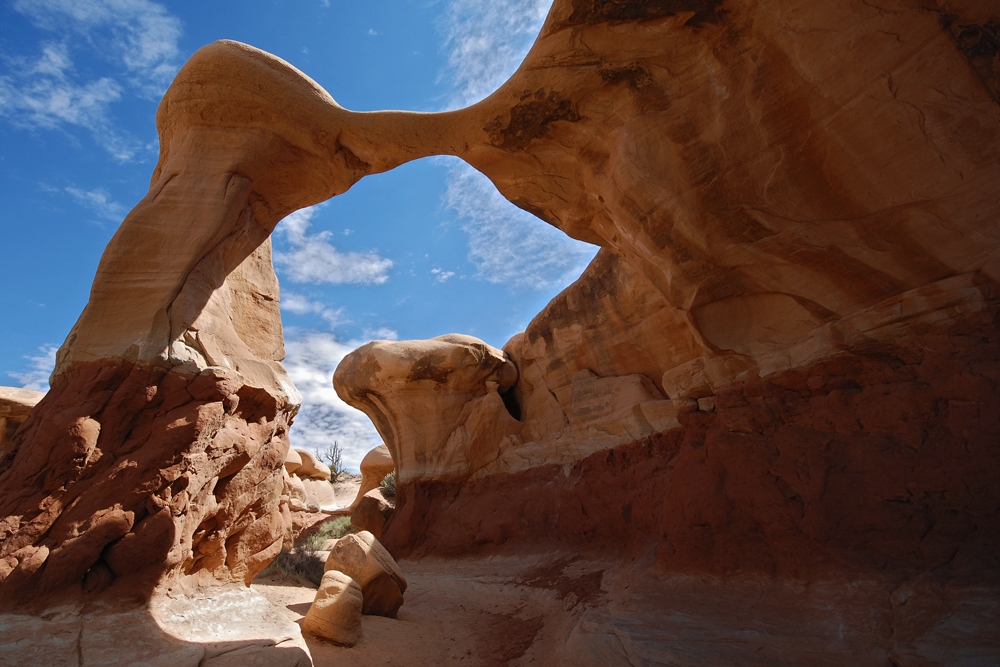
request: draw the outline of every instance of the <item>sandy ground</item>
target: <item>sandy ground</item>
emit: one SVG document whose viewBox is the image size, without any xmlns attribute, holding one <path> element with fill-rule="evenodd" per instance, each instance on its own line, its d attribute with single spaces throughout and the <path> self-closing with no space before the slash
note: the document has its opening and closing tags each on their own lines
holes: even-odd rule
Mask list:
<svg viewBox="0 0 1000 667">
<path fill-rule="evenodd" d="M 361 483 L 361 475 L 349 475 L 343 474 L 341 480 L 333 484 L 337 504 L 338 508 L 346 508 L 353 502 L 360 487 Z"/>
<path fill-rule="evenodd" d="M 340 647 L 303 632 L 316 666 L 387 666 L 410 667 L 416 665 L 551 665 L 540 647 L 558 645 L 562 642 L 539 641 L 549 628 L 557 631 L 569 618 L 568 612 L 580 602 L 575 594 L 560 592 L 558 583 L 529 558 L 491 557 L 456 561 L 425 560 L 418 562 L 399 562 L 408 580 L 405 602 L 396 619 L 363 616 L 364 638 L 355 648 Z M 315 596 L 315 588 L 288 581 L 259 578 L 252 586 L 286 613 L 291 620 L 300 623 Z"/>
</svg>

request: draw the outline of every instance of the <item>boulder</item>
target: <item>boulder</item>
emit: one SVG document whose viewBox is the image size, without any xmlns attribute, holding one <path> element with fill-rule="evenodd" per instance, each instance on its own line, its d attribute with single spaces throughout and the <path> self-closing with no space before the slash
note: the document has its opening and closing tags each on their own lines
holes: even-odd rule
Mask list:
<svg viewBox="0 0 1000 667">
<path fill-rule="evenodd" d="M 369 532 L 363 531 L 358 533 L 345 536 L 332 545 L 325 567 L 326 571 L 335 570 L 341 572 L 358 582 L 363 592 L 364 600 L 364 613 L 394 618 L 403 602 L 403 595 L 407 587 L 407 582 L 395 561 L 376 538 Z"/>
<path fill-rule="evenodd" d="M 302 466 L 302 459 L 297 451 L 290 446 L 285 456 L 284 465 L 285 469 L 289 474 L 294 473 Z"/>
<path fill-rule="evenodd" d="M 303 449 L 295 449 L 301 460 L 301 465 L 295 470 L 295 474 L 304 479 L 309 478 L 323 480 L 329 480 L 332 474 L 330 469 L 316 457 L 313 453 Z"/>
<path fill-rule="evenodd" d="M 360 465 L 360 471 L 362 476 L 361 485 L 355 498 L 349 508 L 354 510 L 365 494 L 379 486 L 382 480 L 395 469 L 395 464 L 387 447 L 383 444 L 367 452 Z"/>
<path fill-rule="evenodd" d="M 329 570 L 324 573 L 315 598 L 303 621 L 303 629 L 315 635 L 346 646 L 353 646 L 359 642 L 363 636 L 362 615 L 363 604 L 361 587 L 351 577 L 337 570 Z"/>
<path fill-rule="evenodd" d="M 327 509 L 336 507 L 337 503 L 334 489 L 328 480 L 313 478 L 301 479 L 305 494 L 305 501 L 307 505 L 313 505 Z"/>
<path fill-rule="evenodd" d="M 368 492 L 357 505 L 351 515 L 350 520 L 352 526 L 360 531 L 370 532 L 377 539 L 381 539 L 383 528 L 394 510 L 394 505 L 386 499 L 381 488 L 375 488 Z"/>
</svg>

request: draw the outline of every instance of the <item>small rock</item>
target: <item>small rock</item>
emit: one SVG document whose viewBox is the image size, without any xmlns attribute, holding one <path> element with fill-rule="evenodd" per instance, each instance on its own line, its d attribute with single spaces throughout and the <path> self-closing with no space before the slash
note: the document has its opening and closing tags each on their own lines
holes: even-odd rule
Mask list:
<svg viewBox="0 0 1000 667">
<path fill-rule="evenodd" d="M 289 474 L 293 473 L 302 466 L 302 459 L 298 452 L 289 446 L 284 462 L 285 469 Z"/>
<path fill-rule="evenodd" d="M 363 632 L 362 621 L 363 597 L 362 590 L 358 583 L 341 571 L 331 570 L 324 574 L 315 598 L 303 621 L 303 629 L 315 635 L 348 646 L 354 646 L 362 638 Z"/>
<path fill-rule="evenodd" d="M 363 531 L 343 537 L 333 545 L 325 566 L 326 571 L 336 570 L 345 574 L 360 584 L 363 594 L 363 613 L 394 618 L 403 602 L 403 594 L 407 588 L 407 583 L 397 564 L 385 549 L 370 532 Z"/>
</svg>

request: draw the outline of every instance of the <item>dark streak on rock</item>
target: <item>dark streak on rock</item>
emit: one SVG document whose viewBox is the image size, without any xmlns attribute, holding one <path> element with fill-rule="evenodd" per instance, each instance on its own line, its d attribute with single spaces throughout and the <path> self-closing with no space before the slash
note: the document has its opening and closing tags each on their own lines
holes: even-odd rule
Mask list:
<svg viewBox="0 0 1000 667">
<path fill-rule="evenodd" d="M 563 97 L 555 91 L 545 93 L 544 89 L 540 89 L 533 94 L 527 93 L 522 97 L 521 101 L 510 110 L 509 121 L 505 126 L 503 116 L 497 116 L 484 127 L 494 145 L 505 150 L 516 151 L 524 150 L 532 140 L 544 136 L 550 124 L 557 121 L 578 122 L 580 118 L 571 101 Z"/>
<path fill-rule="evenodd" d="M 627 82 L 629 86 L 640 91 L 652 82 L 652 78 L 647 70 L 640 65 L 636 64 L 629 65 L 620 67 L 610 67 L 599 70 L 599 75 L 609 84 L 614 85 L 623 82 Z"/>
<path fill-rule="evenodd" d="M 940 15 L 939 21 L 942 26 L 952 37 L 959 51 L 966 57 L 976 74 L 987 88 L 994 100 L 1000 103 L 1000 19 L 993 18 L 981 23 L 963 21 L 960 16 L 945 13 Z"/>
<path fill-rule="evenodd" d="M 726 10 L 721 10 L 722 0 L 574 0 L 572 14 L 564 25 L 619 21 L 638 21 L 671 16 L 684 12 L 693 12 L 693 16 L 684 25 L 698 27 L 707 24 L 718 24 Z"/>
<path fill-rule="evenodd" d="M 444 368 L 443 360 L 437 355 L 432 354 L 419 359 L 415 362 L 407 379 L 408 382 L 423 380 L 430 380 L 442 384 L 448 382 L 450 371 Z"/>
</svg>

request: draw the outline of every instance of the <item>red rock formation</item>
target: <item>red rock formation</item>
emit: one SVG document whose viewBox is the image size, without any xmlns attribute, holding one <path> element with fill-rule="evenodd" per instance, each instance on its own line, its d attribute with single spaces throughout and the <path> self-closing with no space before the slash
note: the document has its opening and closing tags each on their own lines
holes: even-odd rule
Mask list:
<svg viewBox="0 0 1000 667">
<path fill-rule="evenodd" d="M 986 0 L 946 3 L 810 3 L 557 0 L 527 61 L 501 89 L 477 105 L 447 114 L 350 113 L 289 65 L 233 42 L 207 46 L 181 71 L 157 114 L 162 150 L 149 195 L 128 216 L 103 257 L 88 305 L 60 352 L 51 390 L 16 435 L 0 468 L 0 588 L 6 607 L 85 587 L 183 582 L 186 574 L 245 581 L 280 543 L 277 504 L 287 428 L 297 400 L 280 367 L 281 337 L 266 238 L 281 216 L 344 191 L 359 178 L 429 154 L 456 154 L 486 174 L 509 199 L 569 234 L 605 247 L 588 271 L 500 352 L 457 365 L 445 354 L 395 355 L 376 345 L 354 353 L 338 373 L 338 392 L 373 417 L 397 465 L 400 503 L 383 536 L 396 555 L 456 554 L 478 549 L 551 549 L 554 543 L 635 558 L 644 591 L 587 575 L 580 605 L 609 590 L 608 609 L 651 592 L 662 573 L 768 576 L 790 586 L 823 578 L 837 588 L 870 576 L 890 613 L 865 661 L 918 664 L 940 654 L 939 626 L 960 606 L 971 614 L 962 641 L 975 655 L 991 655 L 989 598 L 998 578 L 1000 379 L 998 332 L 1000 121 L 996 8 Z M 499 393 L 511 359 L 520 378 L 502 412 Z M 421 421 L 400 429 L 409 399 L 419 404 Z M 373 391 L 383 384 L 399 390 L 390 406 Z M 856 607 L 849 623 L 866 622 Z"/>
</svg>

